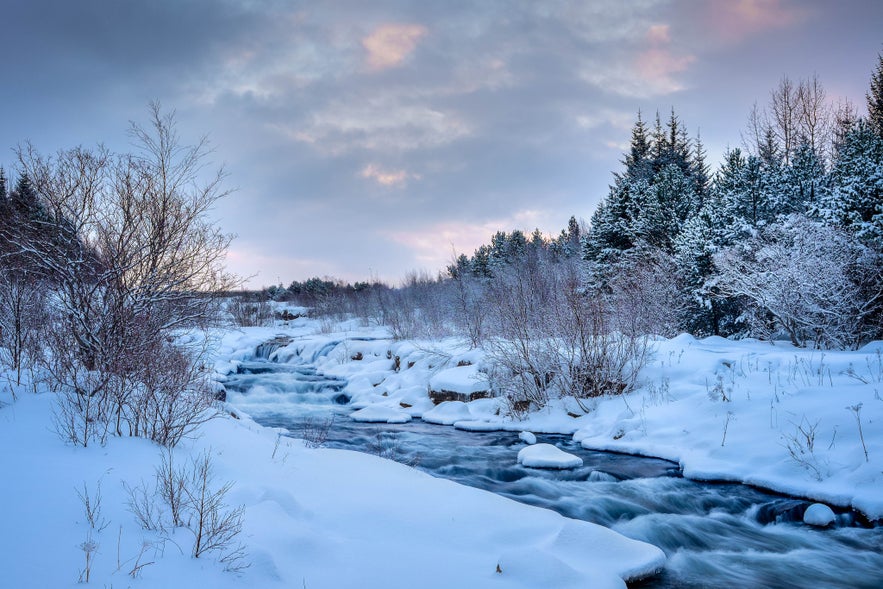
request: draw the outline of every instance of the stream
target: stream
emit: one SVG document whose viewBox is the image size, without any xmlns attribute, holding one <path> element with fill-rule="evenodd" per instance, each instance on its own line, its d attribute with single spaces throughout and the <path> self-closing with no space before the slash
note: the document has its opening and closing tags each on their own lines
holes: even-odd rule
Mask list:
<svg viewBox="0 0 883 589">
<path fill-rule="evenodd" d="M 349 418 L 348 399 L 341 392 L 347 382 L 320 374 L 307 360 L 282 364 L 268 361 L 266 349 L 226 378 L 227 400 L 265 426 L 286 428 L 293 437 L 309 437 L 327 429 L 323 446 L 372 453 L 410 465 L 436 476 L 496 493 L 521 502 L 553 510 L 569 517 L 604 525 L 624 535 L 660 546 L 668 557 L 666 568 L 659 576 L 629 585 L 634 588 L 788 588 L 825 587 L 880 589 L 883 585 L 883 526 L 871 526 L 855 513 L 839 509 L 835 526 L 820 530 L 801 523 L 808 502 L 736 484 L 699 483 L 682 478 L 677 464 L 665 460 L 586 450 L 566 435 L 538 435 L 538 441 L 550 443 L 584 459 L 582 468 L 562 471 L 532 469 L 516 464 L 516 454 L 525 444 L 512 432 L 468 432 L 415 420 L 401 425 L 356 423 Z"/>
</svg>

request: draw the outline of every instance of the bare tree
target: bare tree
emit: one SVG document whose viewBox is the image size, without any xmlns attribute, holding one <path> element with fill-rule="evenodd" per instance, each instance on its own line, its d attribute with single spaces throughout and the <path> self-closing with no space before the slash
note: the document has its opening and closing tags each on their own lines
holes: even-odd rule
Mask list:
<svg viewBox="0 0 883 589">
<path fill-rule="evenodd" d="M 823 157 L 827 155 L 832 123 L 832 110 L 827 101 L 827 94 L 816 73 L 810 79 L 802 80 L 799 84 L 797 93 L 798 109 L 798 120 L 799 140 L 806 142 L 817 156 Z"/>
<path fill-rule="evenodd" d="M 748 128 L 743 134 L 743 139 L 750 153 L 761 154 L 774 148 L 786 165 L 790 165 L 795 152 L 803 143 L 807 144 L 818 157 L 824 160 L 829 155 L 832 138 L 834 110 L 827 99 L 827 94 L 817 74 L 796 83 L 786 76 L 782 78 L 776 88 L 771 91 L 768 108 L 761 108 L 755 103 L 748 116 Z"/>
<path fill-rule="evenodd" d="M 771 93 L 770 104 L 772 128 L 781 147 L 786 165 L 790 163 L 790 158 L 797 146 L 799 118 L 800 116 L 799 93 L 793 82 L 785 75 L 780 81 L 778 86 Z"/>
<path fill-rule="evenodd" d="M 39 359 L 42 351 L 41 346 L 42 332 L 46 322 L 46 300 L 44 286 L 35 280 L 28 280 L 27 276 L 8 269 L 0 269 L 0 346 L 7 348 L 10 367 L 15 372 L 17 385 L 21 385 L 23 370 Z"/>
<path fill-rule="evenodd" d="M 224 259 L 231 237 L 220 230 L 209 217 L 212 206 L 227 193 L 222 187 L 223 170 L 207 175 L 203 162 L 209 151 L 205 139 L 190 147 L 179 144 L 172 114 L 164 114 L 156 103 L 150 105 L 150 124 L 145 127 L 133 123 L 130 132 L 138 149 L 134 153 L 116 155 L 101 146 L 93 150 L 74 148 L 46 158 L 28 144 L 18 150 L 19 165 L 31 182 L 44 212 L 0 227 L 16 255 L 53 290 L 51 311 L 55 328 L 66 335 L 54 343 L 57 354 L 66 360 L 61 368 L 50 362 L 48 368 L 57 382 L 75 395 L 101 398 L 114 434 L 147 435 L 162 443 L 176 444 L 180 427 L 168 423 L 169 410 L 176 415 L 172 421 L 192 419 L 198 412 L 191 401 L 205 396 L 177 394 L 199 388 L 195 359 L 173 353 L 169 343 L 178 331 L 215 321 L 221 294 L 235 287 L 236 279 L 224 271 Z M 145 415 L 141 409 L 146 387 L 162 407 Z M 143 418 L 155 420 L 145 425 Z M 91 378 L 79 377 L 85 371 Z"/>
</svg>

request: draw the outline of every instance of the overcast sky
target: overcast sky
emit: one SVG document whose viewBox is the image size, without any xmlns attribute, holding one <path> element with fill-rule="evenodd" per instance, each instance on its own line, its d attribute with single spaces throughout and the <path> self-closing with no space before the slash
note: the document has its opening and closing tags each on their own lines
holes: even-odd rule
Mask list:
<svg viewBox="0 0 883 589">
<path fill-rule="evenodd" d="M 331 0 L 307 2 L 273 0 L 0 0 L 0 164 L 14 171 L 13 147 L 27 139 L 43 152 L 102 142 L 117 150 L 127 150 L 128 121 L 144 121 L 151 99 L 176 112 L 181 136 L 191 142 L 208 133 L 214 147 L 213 162 L 227 166 L 229 187 L 237 190 L 215 210 L 223 229 L 238 235 L 228 256 L 230 269 L 251 278 L 252 287 L 328 275 L 355 281 L 377 277 L 395 282 L 411 269 L 440 270 L 456 251 L 470 253 L 498 230 L 522 229 L 558 233 L 572 214 L 587 220 L 617 171 L 638 109 L 649 119 L 674 108 L 693 136 L 699 131 L 715 168 L 727 146 L 740 146 L 740 132 L 755 101 L 763 104 L 783 74 L 797 80 L 817 73 L 831 99 L 848 98 L 864 112 L 864 94 L 883 43 L 883 2 L 876 0 L 438 0 Z"/>
</svg>

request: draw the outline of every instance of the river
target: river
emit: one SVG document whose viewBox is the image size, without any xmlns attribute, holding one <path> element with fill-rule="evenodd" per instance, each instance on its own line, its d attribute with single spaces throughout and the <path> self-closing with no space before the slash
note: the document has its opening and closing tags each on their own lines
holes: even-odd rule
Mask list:
<svg viewBox="0 0 883 589">
<path fill-rule="evenodd" d="M 538 435 L 539 441 L 551 443 L 583 459 L 584 467 L 565 471 L 530 469 L 516 464 L 516 454 L 525 444 L 512 432 L 468 432 L 418 421 L 400 425 L 358 423 L 349 419 L 343 381 L 320 374 L 309 361 L 295 357 L 291 363 L 279 364 L 257 357 L 245 363 L 225 381 L 229 401 L 266 426 L 286 428 L 293 437 L 322 438 L 323 446 L 371 453 L 402 462 L 438 476 L 558 512 L 566 516 L 607 526 L 629 537 L 656 544 L 669 556 L 663 574 L 629 586 L 645 588 L 798 588 L 815 587 L 880 589 L 883 585 L 883 526 L 871 526 L 856 513 L 839 509 L 836 525 L 822 530 L 801 523 L 807 502 L 736 484 L 701 483 L 681 478 L 677 464 L 657 459 L 586 450 L 564 435 Z"/>
</svg>

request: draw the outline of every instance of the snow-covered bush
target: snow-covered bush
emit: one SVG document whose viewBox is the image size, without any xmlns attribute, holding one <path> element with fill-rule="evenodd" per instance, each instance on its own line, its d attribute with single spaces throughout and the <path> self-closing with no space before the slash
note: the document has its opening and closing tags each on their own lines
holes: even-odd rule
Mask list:
<svg viewBox="0 0 883 589">
<path fill-rule="evenodd" d="M 837 348 L 856 348 L 880 331 L 873 319 L 881 304 L 879 287 L 883 282 L 883 266 L 880 253 L 859 242 L 847 233 L 795 214 L 781 224 L 771 225 L 746 242 L 718 253 L 714 260 L 720 272 L 715 284 L 725 295 L 744 297 L 753 308 L 754 334 L 769 338 L 781 330 L 795 345 Z"/>
<path fill-rule="evenodd" d="M 574 398 L 583 410 L 589 410 L 584 400 L 610 394 L 620 394 L 630 391 L 636 383 L 639 370 L 646 362 L 648 349 L 645 335 L 616 332 L 612 311 L 603 298 L 589 295 L 581 286 L 581 276 L 577 264 L 564 263 L 553 266 L 527 263 L 492 281 L 488 292 L 495 305 L 488 305 L 494 337 L 488 338 L 485 347 L 494 366 L 494 383 L 498 392 L 508 399 L 514 413 L 519 413 L 527 403 L 542 408 L 551 398 L 568 397 Z"/>
</svg>

